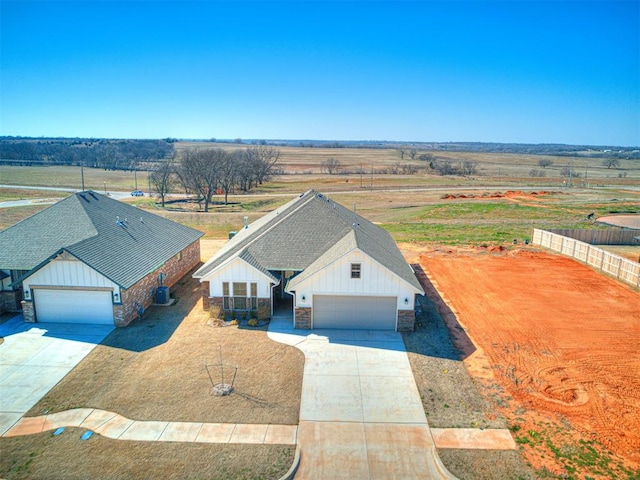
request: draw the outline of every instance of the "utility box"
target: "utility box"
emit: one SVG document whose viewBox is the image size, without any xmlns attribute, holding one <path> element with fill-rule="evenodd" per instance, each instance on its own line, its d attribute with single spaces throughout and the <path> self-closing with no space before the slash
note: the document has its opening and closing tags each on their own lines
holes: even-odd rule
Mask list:
<svg viewBox="0 0 640 480">
<path fill-rule="evenodd" d="M 157 288 L 156 293 L 156 303 L 159 304 L 165 304 L 169 303 L 170 299 L 170 291 L 168 286 L 161 286 Z"/>
</svg>

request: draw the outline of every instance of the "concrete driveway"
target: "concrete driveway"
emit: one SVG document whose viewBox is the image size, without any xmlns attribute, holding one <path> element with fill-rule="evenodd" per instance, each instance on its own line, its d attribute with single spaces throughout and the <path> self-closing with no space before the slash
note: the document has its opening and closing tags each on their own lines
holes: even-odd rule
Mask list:
<svg viewBox="0 0 640 480">
<path fill-rule="evenodd" d="M 301 461 L 295 479 L 388 479 L 392 478 L 413 479 L 455 479 L 442 464 L 437 454 L 401 335 L 394 332 L 351 330 L 293 330 L 291 318 L 273 318 L 269 328 L 269 336 L 274 340 L 297 347 L 305 353 L 305 361 L 298 440 L 301 450 Z"/>
<path fill-rule="evenodd" d="M 0 437 L 15 423 L 113 330 L 113 326 L 96 325 L 24 323 L 21 314 L 0 325 L 0 335 L 4 340 L 0 347 Z"/>
</svg>

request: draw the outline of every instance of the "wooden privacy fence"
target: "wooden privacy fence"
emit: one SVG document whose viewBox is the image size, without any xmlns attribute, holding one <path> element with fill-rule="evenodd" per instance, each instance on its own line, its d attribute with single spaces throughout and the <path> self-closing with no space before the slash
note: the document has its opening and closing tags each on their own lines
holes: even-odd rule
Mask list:
<svg viewBox="0 0 640 480">
<path fill-rule="evenodd" d="M 623 229 L 590 230 L 580 229 L 550 229 L 546 231 L 581 241 L 593 245 L 639 245 L 640 243 L 635 238 L 640 236 L 640 229 L 628 229 Z"/>
<path fill-rule="evenodd" d="M 538 229 L 534 229 L 532 244 L 539 245 L 545 247 L 568 256 L 572 257 L 609 274 L 625 282 L 640 288 L 640 264 L 604 250 L 595 246 L 580 240 L 549 231 Z M 640 234 L 636 229 L 636 237 Z M 627 244 L 633 244 L 633 239 Z M 578 232 L 575 230 L 566 232 Z"/>
</svg>

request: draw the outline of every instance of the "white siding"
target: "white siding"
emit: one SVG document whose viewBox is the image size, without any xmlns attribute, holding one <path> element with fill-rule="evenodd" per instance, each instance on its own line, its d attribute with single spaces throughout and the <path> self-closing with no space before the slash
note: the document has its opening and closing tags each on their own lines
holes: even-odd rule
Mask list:
<svg viewBox="0 0 640 480">
<path fill-rule="evenodd" d="M 414 308 L 414 297 L 417 292 L 412 286 L 364 253 L 356 249 L 300 284 L 296 286 L 296 307 L 312 307 L 311 300 L 313 295 L 317 294 L 324 295 L 328 294 L 374 296 L 398 296 L 397 309 L 409 310 Z M 351 279 L 351 263 L 361 263 L 361 279 Z M 302 302 L 302 296 L 306 298 Z"/>
<path fill-rule="evenodd" d="M 258 297 L 263 298 L 270 298 L 271 294 L 270 280 L 264 274 L 253 267 L 243 260 L 236 258 L 223 267 L 202 279 L 202 281 L 210 281 L 209 295 L 213 297 L 222 297 L 222 282 L 245 282 L 249 283 L 253 282 L 257 283 L 258 289 Z"/>
<path fill-rule="evenodd" d="M 108 288 L 119 294 L 119 286 L 91 268 L 81 261 L 69 260 L 52 260 L 52 261 L 26 279 L 23 283 L 25 291 L 31 290 L 31 285 L 41 286 L 72 287 L 85 287 Z"/>
</svg>

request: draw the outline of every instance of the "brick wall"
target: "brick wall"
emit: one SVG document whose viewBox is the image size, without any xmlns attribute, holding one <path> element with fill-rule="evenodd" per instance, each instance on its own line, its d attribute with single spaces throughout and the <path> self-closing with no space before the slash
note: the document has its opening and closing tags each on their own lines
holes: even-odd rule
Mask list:
<svg viewBox="0 0 640 480">
<path fill-rule="evenodd" d="M 138 308 L 140 305 L 146 310 L 151 304 L 155 302 L 155 293 L 156 289 L 159 285 L 159 274 L 164 272 L 165 276 L 163 284 L 170 287 L 182 278 L 195 266 L 200 262 L 200 242 L 198 240 L 183 250 L 181 260 L 174 256 L 161 267 L 149 274 L 140 281 L 130 288 L 121 292 L 122 298 L 122 305 L 114 305 L 114 321 L 115 325 L 120 327 L 128 325 L 132 321 L 138 316 Z"/>
<path fill-rule="evenodd" d="M 415 319 L 415 312 L 412 310 L 398 310 L 398 324 L 397 328 L 398 332 L 410 332 L 414 331 Z"/>
<path fill-rule="evenodd" d="M 306 308 L 296 307 L 294 313 L 294 328 L 301 329 L 311 329 L 312 313 L 312 308 Z"/>
</svg>

